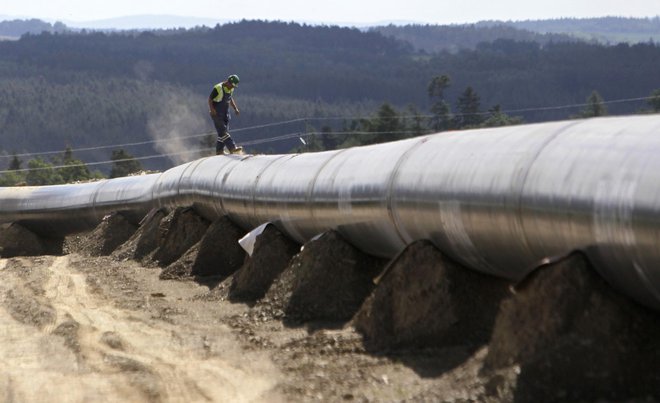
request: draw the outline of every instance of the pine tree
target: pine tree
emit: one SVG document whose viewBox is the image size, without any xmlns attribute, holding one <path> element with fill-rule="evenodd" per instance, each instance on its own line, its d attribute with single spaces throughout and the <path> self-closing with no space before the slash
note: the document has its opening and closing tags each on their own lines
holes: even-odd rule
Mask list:
<svg viewBox="0 0 660 403">
<path fill-rule="evenodd" d="M 113 162 L 112 168 L 110 174 L 110 178 L 122 177 L 127 176 L 132 173 L 140 172 L 143 169 L 139 161 L 138 161 L 131 155 L 122 149 L 113 150 L 111 159 Z"/>
<path fill-rule="evenodd" d="M 587 104 L 584 108 L 579 115 L 579 117 L 584 118 L 604 116 L 607 115 L 607 109 L 603 103 L 603 99 L 598 92 L 594 90 L 588 98 L 587 100 Z"/>
<path fill-rule="evenodd" d="M 60 162 L 63 167 L 59 169 L 59 173 L 67 184 L 78 181 L 83 181 L 91 179 L 92 175 L 89 170 L 86 164 L 82 161 L 73 157 L 73 153 L 71 147 L 67 147 Z"/>
<path fill-rule="evenodd" d="M 321 134 L 322 138 L 321 139 L 324 150 L 332 150 L 336 149 L 339 142 L 339 140 L 335 134 L 332 134 L 333 128 L 326 125 L 321 128 Z"/>
<path fill-rule="evenodd" d="M 648 101 L 649 105 L 653 108 L 653 112 L 658 113 L 656 112 L 660 112 L 660 89 L 656 89 L 651 93 L 651 97 Z"/>
<path fill-rule="evenodd" d="M 389 103 L 384 103 L 378 111 L 376 118 L 372 119 L 369 130 L 375 133 L 373 140 L 374 143 L 380 143 L 398 140 L 404 138 L 405 134 L 403 132 L 405 128 L 402 124 L 398 114 L 394 108 Z"/>
<path fill-rule="evenodd" d="M 418 111 L 414 105 L 409 105 L 407 109 L 409 115 L 413 116 L 409 125 L 407 125 L 407 130 L 411 131 L 411 135 L 415 137 L 420 136 L 426 133 L 427 131 L 423 124 L 424 118 L 420 115 Z"/>
<path fill-rule="evenodd" d="M 432 100 L 435 99 L 430 108 L 430 110 L 433 115 L 431 119 L 431 128 L 436 131 L 442 131 L 452 129 L 452 118 L 449 103 L 444 100 L 444 91 L 450 86 L 450 78 L 446 75 L 434 77 L 429 84 L 428 89 L 428 95 Z"/>
<path fill-rule="evenodd" d="M 455 121 L 458 128 L 464 128 L 477 127 L 484 121 L 484 117 L 481 115 L 480 108 L 480 97 L 472 87 L 469 85 L 459 98 L 457 104 L 459 113 L 456 117 Z"/>
<path fill-rule="evenodd" d="M 16 171 L 21 169 L 22 161 L 18 158 L 16 154 L 13 154 L 12 158 L 9 165 L 9 170 Z"/>
<path fill-rule="evenodd" d="M 497 127 L 513 125 L 520 124 L 524 121 L 522 117 L 512 117 L 502 112 L 499 104 L 488 110 L 490 114 L 486 120 L 479 127 Z"/>
</svg>

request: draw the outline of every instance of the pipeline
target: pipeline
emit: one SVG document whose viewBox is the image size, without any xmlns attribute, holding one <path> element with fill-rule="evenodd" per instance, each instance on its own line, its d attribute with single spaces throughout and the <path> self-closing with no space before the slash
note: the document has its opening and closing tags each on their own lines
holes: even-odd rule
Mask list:
<svg viewBox="0 0 660 403">
<path fill-rule="evenodd" d="M 364 252 L 391 258 L 414 240 L 426 239 L 458 261 L 475 270 L 518 281 L 542 263 L 581 249 L 608 282 L 643 304 L 660 310 L 660 115 L 641 116 L 600 118 L 441 133 L 394 142 L 325 152 L 281 155 L 218 156 L 200 159 L 157 174 L 106 180 L 93 183 L 34 187 L 0 188 L 0 222 L 20 222 L 43 233 L 68 233 L 95 226 L 107 213 L 120 211 L 140 218 L 151 209 L 191 205 L 209 220 L 225 215 L 247 231 L 269 221 L 301 244 L 327 229 L 335 229 Z"/>
</svg>

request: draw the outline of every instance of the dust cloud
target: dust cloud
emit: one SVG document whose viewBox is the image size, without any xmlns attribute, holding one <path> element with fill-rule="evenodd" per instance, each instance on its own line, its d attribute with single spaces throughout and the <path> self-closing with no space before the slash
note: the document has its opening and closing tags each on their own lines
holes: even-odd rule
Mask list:
<svg viewBox="0 0 660 403">
<path fill-rule="evenodd" d="M 154 148 L 161 153 L 169 158 L 176 166 L 201 157 L 207 154 L 201 143 L 204 136 L 210 134 L 209 125 L 204 114 L 206 110 L 201 103 L 190 94 L 175 94 L 158 102 L 160 106 L 158 112 L 149 117 L 147 127 L 149 136 L 155 141 Z"/>
</svg>

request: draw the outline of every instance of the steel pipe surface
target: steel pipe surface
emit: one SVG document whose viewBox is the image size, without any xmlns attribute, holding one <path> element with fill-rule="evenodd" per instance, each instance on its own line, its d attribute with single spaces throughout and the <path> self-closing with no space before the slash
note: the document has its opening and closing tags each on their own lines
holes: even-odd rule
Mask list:
<svg viewBox="0 0 660 403">
<path fill-rule="evenodd" d="M 108 180 L 86 184 L 0 189 L 0 222 L 22 222 L 45 231 L 64 233 L 92 227 L 111 211 L 126 211 L 140 217 L 152 208 L 192 205 L 209 220 L 226 215 L 247 230 L 269 221 L 301 243 L 328 229 L 336 229 L 363 251 L 385 257 L 393 256 L 414 240 L 427 239 L 455 259 L 473 269 L 518 281 L 541 263 L 577 250 L 585 252 L 600 273 L 611 283 L 644 304 L 660 310 L 660 115 L 601 118 L 442 133 L 395 142 L 319 153 L 283 155 L 209 157 L 178 166 L 163 173 Z"/>
</svg>

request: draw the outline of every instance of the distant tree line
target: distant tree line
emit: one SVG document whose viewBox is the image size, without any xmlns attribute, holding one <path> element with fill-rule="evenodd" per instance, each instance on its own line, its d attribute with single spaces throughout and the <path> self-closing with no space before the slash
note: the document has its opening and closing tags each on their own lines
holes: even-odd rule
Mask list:
<svg viewBox="0 0 660 403">
<path fill-rule="evenodd" d="M 0 174 L 0 186 L 18 186 L 22 185 L 33 186 L 39 186 L 92 181 L 107 178 L 104 174 L 97 170 L 91 172 L 86 163 L 73 157 L 73 152 L 71 148 L 67 148 L 62 155 L 56 155 L 48 161 L 38 157 L 28 160 L 26 168 L 23 168 L 23 161 L 16 155 L 12 156 L 7 170 Z M 122 149 L 112 151 L 112 165 L 110 178 L 121 177 L 142 171 L 143 169 L 139 161 Z"/>
<path fill-rule="evenodd" d="M 479 44 L 492 42 L 497 39 L 505 39 L 520 42 L 532 42 L 544 45 L 551 42 L 579 42 L 578 38 L 565 34 L 558 33 L 548 34 L 540 33 L 525 29 L 521 29 L 502 23 L 487 24 L 439 25 L 428 25 L 413 24 L 401 26 L 393 25 L 375 27 L 370 29 L 383 35 L 410 43 L 415 49 L 428 53 L 435 53 L 446 51 L 453 53 L 466 49 L 475 49 Z"/>
<path fill-rule="evenodd" d="M 507 108 L 527 106 L 542 100 L 552 104 L 582 99 L 595 87 L 606 97 L 627 97 L 631 94 L 647 93 L 658 86 L 655 72 L 660 58 L 660 49 L 653 44 L 605 46 L 578 42 L 547 42 L 495 39 L 475 45 L 474 49 L 421 54 L 410 44 L 374 31 L 364 32 L 356 29 L 256 21 L 244 21 L 205 29 L 177 31 L 169 34 L 146 32 L 137 34 L 75 33 L 28 35 L 15 42 L 0 42 L 0 48 L 5 64 L 0 67 L 0 76 L 44 77 L 48 82 L 69 83 L 79 79 L 81 72 L 101 78 L 138 79 L 180 85 L 199 95 L 206 95 L 212 85 L 231 72 L 239 74 L 243 79 L 241 89 L 244 93 L 328 102 L 360 102 L 366 99 L 403 106 L 412 103 L 423 107 L 427 100 L 423 95 L 428 80 L 440 72 L 450 75 L 459 88 L 470 86 L 481 89 L 482 97 L 490 103 L 500 103 Z"/>
<path fill-rule="evenodd" d="M 35 34 L 39 34 L 43 32 L 48 32 L 52 33 L 59 32 L 64 32 L 69 29 L 61 22 L 50 23 L 37 19 L 29 19 L 25 20 L 17 19 L 0 21 L 0 36 L 12 37 L 17 38 L 27 33 Z"/>
<path fill-rule="evenodd" d="M 590 41 L 595 41 L 606 44 L 615 44 L 623 42 L 630 43 L 649 42 L 660 42 L 660 17 L 646 18 L 618 17 L 610 16 L 609 17 L 587 18 L 563 18 L 544 20 L 512 21 L 503 24 L 520 29 L 554 34 L 558 33 L 567 34 L 579 39 Z"/>
<path fill-rule="evenodd" d="M 439 25 L 419 24 L 378 26 L 370 29 L 390 37 L 405 41 L 413 45 L 416 49 L 430 53 L 436 53 L 442 51 L 456 52 L 463 49 L 475 49 L 480 43 L 489 43 L 499 39 L 506 39 L 521 42 L 534 42 L 543 46 L 549 43 L 572 42 L 588 42 L 605 45 L 624 43 L 632 44 L 650 42 L 660 43 L 660 17 L 648 18 L 602 17 L 598 18 L 569 18 L 517 21 L 483 21 L 473 24 Z"/>
</svg>

